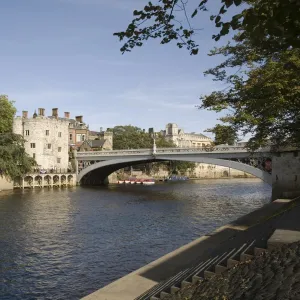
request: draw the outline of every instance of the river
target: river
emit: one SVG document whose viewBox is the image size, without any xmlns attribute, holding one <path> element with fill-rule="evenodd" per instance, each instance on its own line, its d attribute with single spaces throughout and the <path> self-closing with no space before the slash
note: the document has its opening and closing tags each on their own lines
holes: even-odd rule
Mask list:
<svg viewBox="0 0 300 300">
<path fill-rule="evenodd" d="M 0 192 L 0 299 L 20 299 L 24 300 L 39 299 L 79 299 L 84 296 L 204 234 L 261 206 L 270 201 L 271 187 L 256 179 L 225 179 L 223 180 L 204 180 L 175 183 L 163 183 L 150 186 L 128 185 L 130 186 L 112 185 L 106 187 L 88 188 L 79 187 L 70 189 L 32 190 Z"/>
</svg>

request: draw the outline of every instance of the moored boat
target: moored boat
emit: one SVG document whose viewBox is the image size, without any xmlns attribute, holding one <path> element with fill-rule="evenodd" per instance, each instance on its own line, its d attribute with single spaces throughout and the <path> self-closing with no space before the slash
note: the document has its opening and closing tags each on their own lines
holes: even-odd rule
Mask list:
<svg viewBox="0 0 300 300">
<path fill-rule="evenodd" d="M 155 183 L 156 182 L 152 179 L 147 179 L 143 181 L 142 184 L 145 185 L 154 185 Z"/>
<path fill-rule="evenodd" d="M 124 180 L 118 180 L 118 184 L 124 184 Z"/>
</svg>

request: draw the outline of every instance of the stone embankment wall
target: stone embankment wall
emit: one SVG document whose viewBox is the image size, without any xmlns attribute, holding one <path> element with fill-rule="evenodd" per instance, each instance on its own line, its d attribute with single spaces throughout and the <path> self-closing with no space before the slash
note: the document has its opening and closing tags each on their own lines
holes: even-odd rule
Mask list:
<svg viewBox="0 0 300 300">
<path fill-rule="evenodd" d="M 226 167 L 220 166 L 201 163 L 197 163 L 196 166 L 195 170 L 191 171 L 187 175 L 193 178 L 205 178 L 209 179 L 218 178 L 232 178 L 230 177 L 236 178 L 242 177 L 241 178 L 255 177 L 247 173 L 234 169 Z"/>
<path fill-rule="evenodd" d="M 0 175 L 0 191 L 6 190 L 10 190 L 13 189 L 13 182 L 9 180 L 4 177 L 1 177 Z"/>
<path fill-rule="evenodd" d="M 272 199 L 283 198 L 294 198 L 300 195 L 300 151 L 295 152 L 290 152 L 282 153 L 280 157 L 273 157 L 272 162 Z"/>
<path fill-rule="evenodd" d="M 184 174 L 180 174 L 195 179 L 205 179 L 238 178 L 254 178 L 254 176 L 250 174 L 234 169 L 226 167 L 201 163 L 196 163 L 196 168 L 192 171 L 188 171 Z M 142 179 L 153 178 L 165 178 L 170 175 L 170 171 L 164 167 L 160 167 L 159 170 L 153 170 L 147 174 L 144 172 L 135 170 L 131 172 L 126 172 L 120 176 L 126 177 L 130 176 L 135 177 Z M 109 183 L 116 183 L 122 171 L 121 170 L 114 173 L 109 176 Z"/>
</svg>

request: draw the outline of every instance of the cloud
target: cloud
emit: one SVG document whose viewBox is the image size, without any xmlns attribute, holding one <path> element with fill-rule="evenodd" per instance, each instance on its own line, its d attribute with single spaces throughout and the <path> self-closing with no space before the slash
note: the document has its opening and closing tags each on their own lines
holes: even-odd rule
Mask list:
<svg viewBox="0 0 300 300">
<path fill-rule="evenodd" d="M 177 83 L 176 79 L 170 82 L 166 82 L 159 84 L 151 84 L 151 86 L 146 86 L 140 85 L 133 89 L 130 89 L 121 94 L 115 96 L 120 99 L 128 105 L 147 106 L 148 112 L 150 108 L 153 112 L 154 111 L 160 108 L 167 108 L 170 110 L 195 110 L 196 105 L 200 104 L 199 97 L 201 92 L 207 93 L 215 89 L 214 84 L 210 81 L 204 80 L 194 81 L 196 80 L 183 82 L 182 80 Z"/>
</svg>

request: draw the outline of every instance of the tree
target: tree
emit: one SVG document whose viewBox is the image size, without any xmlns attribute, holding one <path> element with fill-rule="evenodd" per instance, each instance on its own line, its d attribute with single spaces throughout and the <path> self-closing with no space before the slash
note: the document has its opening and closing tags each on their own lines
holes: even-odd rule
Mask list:
<svg viewBox="0 0 300 300">
<path fill-rule="evenodd" d="M 247 1 L 235 0 L 220 0 L 220 11 L 210 18 L 221 31 L 212 37 L 217 41 L 232 30 L 238 31 L 232 42 L 220 48 L 213 49 L 209 55 L 221 55 L 226 58 L 221 64 L 205 72 L 205 74 L 214 76 L 214 80 L 223 82 L 228 85 L 226 89 L 201 96 L 202 103 L 198 108 L 212 110 L 219 112 L 224 111 L 228 114 L 220 120 L 232 126 L 236 132 L 240 131 L 245 134 L 252 134 L 247 146 L 253 150 L 270 142 L 276 147 L 288 145 L 300 145 L 300 88 L 299 84 L 300 60 L 299 54 L 300 42 L 300 0 L 294 0 L 251 0 Z M 192 38 L 196 32 L 190 25 L 186 12 L 187 2 L 176 0 L 164 0 L 155 6 L 150 3 L 141 11 L 134 11 L 135 18 L 124 32 L 115 33 L 120 40 L 127 39 L 121 50 L 123 53 L 130 50 L 136 46 L 142 46 L 144 40 L 151 38 L 160 38 L 162 45 L 176 39 L 179 48 L 186 47 L 193 54 L 197 54 L 199 47 Z M 230 21 L 223 21 L 228 9 L 234 5 L 240 8 L 240 12 L 232 17 Z M 188 27 L 177 23 L 175 12 L 179 8 L 186 17 Z M 207 11 L 208 0 L 202 0 L 194 11 L 191 17 L 195 17 L 199 11 Z M 147 25 L 148 20 L 153 22 Z M 246 2 L 246 6 L 240 6 Z"/>
<path fill-rule="evenodd" d="M 109 130 L 113 132 L 114 145 L 114 149 L 133 149 L 152 148 L 153 144 L 153 139 L 152 135 L 138 127 L 130 125 L 126 125 L 124 126 L 116 126 Z M 164 136 L 160 133 L 156 133 L 156 146 L 159 148 L 176 147 L 172 141 L 166 140 Z"/>
<path fill-rule="evenodd" d="M 229 84 L 229 88 L 222 91 L 217 91 L 202 97 L 202 104 L 200 108 L 214 110 L 218 112 L 224 110 L 228 112 L 226 116 L 220 119 L 231 124 L 235 130 L 240 130 L 245 134 L 252 134 L 247 146 L 253 150 L 268 143 L 272 143 L 275 149 L 280 146 L 292 145 L 296 146 L 300 146 L 300 84 L 299 80 L 300 72 L 300 49 L 291 49 L 278 54 L 272 58 L 268 58 L 262 63 L 258 65 L 254 63 L 242 74 L 238 75 L 227 75 L 225 71 L 226 66 L 234 63 L 238 64 L 238 59 L 235 54 L 222 65 L 208 71 L 208 74 L 215 76 L 216 80 L 225 81 Z M 212 55 L 228 52 L 232 50 L 237 51 L 236 47 L 227 46 Z M 241 62 L 239 66 L 243 67 L 245 63 Z"/>
<path fill-rule="evenodd" d="M 300 20 L 299 22 L 300 9 L 299 0 L 275 0 L 271 1 L 267 0 L 225 0 L 213 1 L 214 7 L 208 7 L 209 0 L 199 0 L 198 5 L 192 8 L 193 13 L 189 16 L 189 0 L 159 0 L 157 5 L 153 5 L 152 2 L 148 2 L 142 10 L 134 10 L 133 14 L 134 18 L 130 23 L 125 31 L 118 32 L 114 33 L 122 42 L 125 38 L 125 42 L 120 49 L 122 53 L 130 51 L 135 47 L 143 46 L 143 42 L 149 39 L 160 39 L 161 44 L 166 44 L 172 41 L 176 41 L 179 48 L 187 48 L 192 56 L 198 54 L 199 45 L 192 39 L 199 30 L 193 27 L 191 19 L 199 15 L 199 12 L 205 12 L 216 9 L 216 13 L 210 16 L 211 21 L 214 21 L 216 27 L 219 28 L 219 32 L 211 37 L 217 41 L 222 37 L 226 35 L 232 30 L 239 30 L 240 34 L 240 41 L 246 39 L 250 39 L 254 45 L 267 53 L 271 53 L 292 48 L 300 48 Z M 228 16 L 228 11 L 233 5 L 241 10 L 228 21 L 223 18 Z"/>
<path fill-rule="evenodd" d="M 114 128 L 110 129 L 113 133 L 113 147 L 115 150 L 120 149 L 132 149 L 147 148 L 151 148 L 153 143 L 151 136 L 140 128 L 130 125 L 126 125 L 124 126 L 115 126 Z"/>
<path fill-rule="evenodd" d="M 236 130 L 231 126 L 230 126 L 218 124 L 213 128 L 205 130 L 206 132 L 210 132 L 215 134 L 215 137 L 214 144 L 217 145 L 223 144 L 234 145 L 234 143 L 238 140 L 238 136 Z"/>
<path fill-rule="evenodd" d="M 5 133 L 12 132 L 13 128 L 13 121 L 16 111 L 16 109 L 13 104 L 13 101 L 10 101 L 6 95 L 0 95 L 0 133 Z"/>
<path fill-rule="evenodd" d="M 0 176 L 4 176 L 13 179 L 18 176 L 22 176 L 30 171 L 35 164 L 34 159 L 30 157 L 26 154 L 24 144 L 25 142 L 22 136 L 13 133 L 13 120 L 16 110 L 14 106 L 12 101 L 10 101 L 6 95 L 0 95 Z"/>
<path fill-rule="evenodd" d="M 176 146 L 172 140 L 169 140 L 165 139 L 165 138 L 161 133 L 157 133 L 156 136 L 156 144 L 157 148 L 172 148 L 176 147 Z"/>
</svg>

